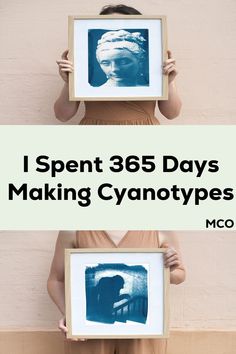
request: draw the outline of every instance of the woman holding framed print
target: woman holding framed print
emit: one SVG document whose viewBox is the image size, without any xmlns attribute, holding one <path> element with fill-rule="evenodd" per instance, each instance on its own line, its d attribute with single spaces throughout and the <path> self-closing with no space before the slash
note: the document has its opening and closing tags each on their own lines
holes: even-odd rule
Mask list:
<svg viewBox="0 0 236 354">
<path fill-rule="evenodd" d="M 68 231 L 60 232 L 56 244 L 54 256 L 48 281 L 48 291 L 52 299 L 64 316 L 65 315 L 64 264 L 64 250 L 73 248 L 86 249 L 92 248 L 100 249 L 109 248 L 113 249 L 126 248 L 128 249 L 135 248 L 145 249 L 150 248 L 166 248 L 164 255 L 164 266 L 170 269 L 170 283 L 175 284 L 179 284 L 183 282 L 185 278 L 185 270 L 182 262 L 179 244 L 176 235 L 172 232 L 162 232 L 141 230 L 135 231 L 92 231 Z M 167 340 L 165 339 L 142 338 L 138 339 L 93 339 L 73 341 L 66 341 L 66 352 L 69 354 L 137 354 L 166 354 Z M 59 328 L 65 335 L 68 331 L 66 326 L 65 316 L 59 322 Z M 118 297 L 119 292 L 124 283 L 117 285 L 116 297 Z M 83 288 L 81 283 L 79 289 Z"/>
<path fill-rule="evenodd" d="M 77 232 L 61 232 L 58 237 L 48 282 L 48 290 L 51 297 L 64 316 L 65 312 L 64 271 L 64 249 L 69 248 L 163 248 L 167 248 L 164 258 L 165 266 L 170 268 L 170 282 L 177 285 L 185 280 L 185 271 L 182 263 L 177 237 L 172 233 L 160 234 L 156 231 L 79 231 Z M 144 43 L 145 39 L 140 31 L 130 32 L 123 30 L 119 31 L 108 31 L 100 37 L 96 49 L 96 59 L 108 79 L 102 84 L 108 87 L 121 86 L 145 86 L 145 79 L 143 75 L 143 63 L 145 55 Z M 154 114 L 156 101 L 131 101 L 85 101 L 85 115 L 80 124 L 85 125 L 158 125 L 159 123 Z M 165 354 L 167 341 L 163 339 L 154 339 L 144 338 L 142 339 L 93 339 L 74 341 L 66 341 L 66 353 L 71 354 Z M 67 121 L 75 115 L 81 102 L 69 100 L 69 93 L 68 76 L 73 70 L 73 63 L 68 60 L 68 50 L 62 54 L 61 60 L 57 61 L 60 75 L 65 83 L 60 95 L 54 105 L 55 116 L 62 121 Z M 176 89 L 175 80 L 177 73 L 175 62 L 170 51 L 168 51 L 168 57 L 163 66 L 163 74 L 168 75 L 169 91 L 168 100 L 158 101 L 159 110 L 167 119 L 172 119 L 178 116 L 181 108 L 181 102 Z M 123 5 L 105 6 L 100 13 L 100 15 L 114 14 L 141 15 L 136 9 Z M 67 333 L 65 316 L 60 321 L 59 328 L 63 333 Z M 108 45 L 109 52 L 104 53 Z M 122 52 L 120 49 L 122 41 Z"/>
<path fill-rule="evenodd" d="M 145 42 L 146 40 L 140 31 L 114 30 L 116 31 L 107 31 L 101 36 L 97 42 L 95 59 L 100 67 L 100 71 L 104 73 L 105 81 L 99 84 L 92 77 L 89 79 L 91 86 L 99 86 L 105 89 L 117 86 L 126 86 L 125 88 L 133 87 L 135 88 L 148 86 L 149 82 L 146 73 L 148 69 L 147 51 L 145 51 Z M 126 100 L 122 101 L 85 101 L 85 115 L 79 124 L 86 125 L 158 125 L 159 123 L 155 115 L 156 100 L 152 100 L 130 101 Z M 61 59 L 57 61 L 60 75 L 64 81 L 64 86 L 59 96 L 54 105 L 54 109 L 55 115 L 59 120 L 64 122 L 69 120 L 76 114 L 79 107 L 80 101 L 69 101 L 69 86 L 68 79 L 69 73 L 73 73 L 73 63 L 68 60 L 68 49 L 62 55 Z M 167 51 L 168 58 L 163 65 L 163 73 L 168 76 L 168 90 L 169 92 L 167 100 L 159 100 L 157 103 L 160 111 L 167 119 L 173 119 L 179 115 L 181 108 L 181 101 L 176 88 L 175 80 L 177 73 L 175 62 L 171 52 Z M 107 6 L 102 9 L 99 15 L 118 14 L 141 15 L 141 13 L 135 9 L 124 5 L 117 5 L 115 6 Z"/>
</svg>

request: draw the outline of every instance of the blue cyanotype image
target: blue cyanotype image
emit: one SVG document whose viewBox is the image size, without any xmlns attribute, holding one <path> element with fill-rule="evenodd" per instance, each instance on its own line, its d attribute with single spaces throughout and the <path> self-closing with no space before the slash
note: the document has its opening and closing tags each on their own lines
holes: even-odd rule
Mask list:
<svg viewBox="0 0 236 354">
<path fill-rule="evenodd" d="M 148 29 L 122 29 L 116 30 L 90 29 L 88 32 L 88 70 L 89 76 L 88 81 L 91 86 L 96 87 L 122 87 L 149 86 L 149 42 Z"/>
<path fill-rule="evenodd" d="M 121 263 L 103 263 L 105 264 L 92 265 L 86 266 L 85 274 L 86 288 L 86 319 L 90 321 L 112 324 L 118 322 L 128 323 L 130 321 L 142 323 L 146 323 L 148 308 L 148 267 L 145 265 L 128 265 Z"/>
</svg>

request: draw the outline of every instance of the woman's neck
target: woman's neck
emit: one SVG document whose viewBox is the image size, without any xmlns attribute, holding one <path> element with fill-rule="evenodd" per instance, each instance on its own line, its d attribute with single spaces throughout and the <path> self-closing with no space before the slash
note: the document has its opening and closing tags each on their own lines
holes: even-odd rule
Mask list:
<svg viewBox="0 0 236 354">
<path fill-rule="evenodd" d="M 127 231 L 121 230 L 106 230 L 106 232 L 108 235 L 112 240 L 115 244 L 118 244 L 125 235 L 126 235 Z"/>
</svg>

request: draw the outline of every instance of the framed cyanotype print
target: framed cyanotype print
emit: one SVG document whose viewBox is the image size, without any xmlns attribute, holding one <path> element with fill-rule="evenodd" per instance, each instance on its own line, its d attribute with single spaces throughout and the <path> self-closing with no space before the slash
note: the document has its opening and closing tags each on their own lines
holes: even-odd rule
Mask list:
<svg viewBox="0 0 236 354">
<path fill-rule="evenodd" d="M 69 16 L 69 59 L 74 63 L 74 72 L 69 76 L 70 100 L 159 100 L 168 98 L 168 79 L 166 75 L 163 75 L 162 66 L 167 54 L 166 18 L 162 16 L 118 15 L 114 16 L 102 15 L 104 16 L 84 17 Z"/>
<path fill-rule="evenodd" d="M 67 338 L 155 338 L 168 336 L 168 309 L 169 269 L 164 267 L 163 257 L 164 249 L 107 249 L 68 249 L 65 254 L 66 320 L 68 331 Z"/>
</svg>

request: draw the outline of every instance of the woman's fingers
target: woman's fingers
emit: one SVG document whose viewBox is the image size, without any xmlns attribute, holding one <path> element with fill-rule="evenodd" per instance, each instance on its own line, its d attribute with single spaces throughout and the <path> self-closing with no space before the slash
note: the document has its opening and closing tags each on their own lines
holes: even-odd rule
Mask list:
<svg viewBox="0 0 236 354">
<path fill-rule="evenodd" d="M 172 64 L 169 65 L 163 68 L 163 73 L 166 74 L 169 69 L 170 68 L 174 65 Z"/>
<path fill-rule="evenodd" d="M 73 70 L 73 67 L 69 65 L 61 64 L 58 65 L 59 69 L 68 69 Z"/>
<path fill-rule="evenodd" d="M 64 51 L 61 56 L 62 59 L 68 60 L 68 56 L 69 50 L 68 49 Z"/>
<path fill-rule="evenodd" d="M 59 67 L 59 70 L 66 71 L 73 72 L 73 69 L 70 67 Z"/>
<path fill-rule="evenodd" d="M 63 318 L 59 320 L 59 324 L 58 327 L 62 332 L 66 334 L 68 331 L 67 326 L 66 328 L 65 318 Z"/>
<path fill-rule="evenodd" d="M 165 267 L 169 268 L 173 268 L 170 270 L 172 270 L 178 267 L 180 264 L 179 256 L 177 251 L 173 248 L 168 247 L 167 250 L 164 255 L 164 263 Z"/>
<path fill-rule="evenodd" d="M 61 68 L 69 68 L 73 69 L 73 65 L 69 63 L 63 63 L 57 62 L 58 66 Z"/>
<path fill-rule="evenodd" d="M 73 70 L 73 67 L 70 65 L 63 64 L 59 64 L 59 68 L 64 69 L 68 69 Z"/>
<path fill-rule="evenodd" d="M 73 65 L 69 62 L 57 62 L 58 66 L 59 66 L 59 70 L 61 70 L 67 72 L 73 72 Z"/>
<path fill-rule="evenodd" d="M 173 255 L 167 258 L 165 258 L 165 262 L 164 260 L 165 265 L 169 266 L 167 265 L 174 261 L 179 261 L 178 255 Z"/>
<path fill-rule="evenodd" d="M 165 75 L 167 75 L 169 79 L 169 82 L 173 81 L 176 76 L 177 76 L 178 72 L 176 69 L 177 68 L 170 68 Z"/>
<path fill-rule="evenodd" d="M 168 59 L 163 63 L 163 67 L 164 67 L 169 64 L 172 63 L 176 64 L 174 63 L 176 63 L 176 60 L 172 58 L 173 59 Z"/>
<path fill-rule="evenodd" d="M 171 268 L 171 272 L 172 271 L 178 267 L 180 266 L 180 262 L 176 260 L 177 261 L 173 261 L 169 263 L 167 263 L 169 264 L 165 266 L 168 268 Z"/>
<path fill-rule="evenodd" d="M 71 61 L 67 60 L 58 60 L 56 61 L 58 65 L 61 64 L 67 64 L 73 66 L 73 63 Z"/>
<path fill-rule="evenodd" d="M 176 71 L 177 72 L 176 66 L 175 65 L 171 63 L 171 64 L 168 65 L 163 68 L 163 73 L 165 74 L 171 71 Z"/>
<path fill-rule="evenodd" d="M 175 255 L 177 255 L 178 254 L 176 250 L 172 247 L 168 247 L 167 251 L 165 253 L 165 259 L 167 259 L 172 256 Z"/>
<path fill-rule="evenodd" d="M 59 60 L 57 61 L 56 61 L 58 65 L 59 69 L 59 73 L 63 80 L 67 83 L 68 83 L 68 73 L 72 73 L 73 71 L 73 63 L 67 60 Z"/>
<path fill-rule="evenodd" d="M 170 268 L 171 272 L 172 271 L 178 267 L 180 266 L 180 262 L 178 258 L 179 257 L 175 258 L 176 257 L 172 258 L 166 261 L 165 264 L 164 264 L 166 268 Z"/>
<path fill-rule="evenodd" d="M 169 83 L 173 81 L 178 73 L 176 66 L 176 60 L 173 58 L 172 53 L 170 50 L 167 50 L 167 55 L 168 59 L 163 63 L 163 74 L 168 75 L 169 77 Z"/>
<path fill-rule="evenodd" d="M 169 83 L 173 81 L 177 75 L 178 73 L 177 69 L 176 69 L 175 65 L 172 65 L 171 67 L 163 69 L 163 74 L 167 76 L 168 76 Z"/>
<path fill-rule="evenodd" d="M 60 69 L 60 70 L 65 73 L 72 72 L 70 73 L 74 72 L 70 69 Z"/>
<path fill-rule="evenodd" d="M 168 248 L 166 249 L 170 248 L 169 243 L 165 242 L 161 244 L 161 248 Z"/>
<path fill-rule="evenodd" d="M 181 263 L 180 261 L 178 252 L 172 247 L 170 247 L 168 243 L 164 243 L 160 246 L 163 248 L 166 248 L 166 252 L 164 254 L 164 264 L 166 268 L 170 268 L 171 272 L 172 271 L 178 267 L 179 267 Z"/>
<path fill-rule="evenodd" d="M 169 251 L 166 252 L 164 257 L 165 261 L 167 261 L 172 258 L 178 257 L 178 254 L 175 250 L 171 251 L 173 250 Z"/>
<path fill-rule="evenodd" d="M 73 64 L 72 62 L 68 60 L 68 55 L 69 51 L 68 49 L 64 51 L 61 56 L 61 59 L 56 61 L 57 64 L 59 68 L 59 73 L 63 80 L 67 83 L 68 83 L 68 74 L 73 72 Z"/>
<path fill-rule="evenodd" d="M 167 53 L 168 59 L 172 58 L 172 52 L 169 50 L 167 50 Z"/>
<path fill-rule="evenodd" d="M 65 337 L 66 337 L 66 335 L 68 332 L 68 328 L 66 326 L 66 322 L 65 318 L 61 318 L 59 321 L 58 327 Z M 88 339 L 83 338 L 80 338 L 76 339 L 66 339 L 69 341 L 85 341 Z"/>
</svg>

